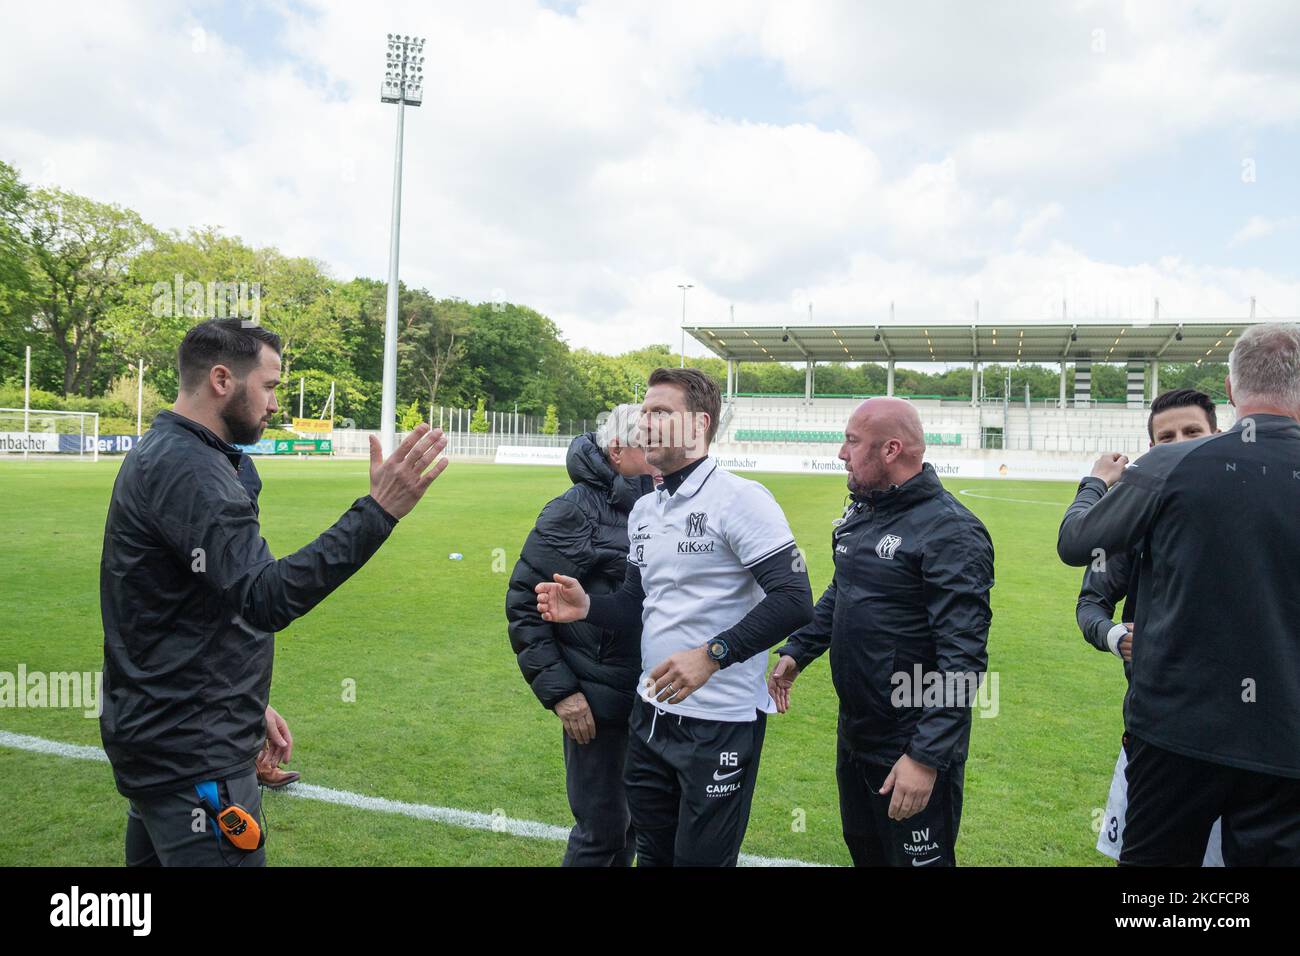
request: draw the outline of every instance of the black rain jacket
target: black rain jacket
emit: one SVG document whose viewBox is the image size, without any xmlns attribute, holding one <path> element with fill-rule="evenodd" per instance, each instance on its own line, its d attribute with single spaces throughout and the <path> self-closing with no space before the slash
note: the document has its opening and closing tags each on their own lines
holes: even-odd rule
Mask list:
<svg viewBox="0 0 1300 956">
<path fill-rule="evenodd" d="M 171 411 L 161 411 L 139 443 L 125 456 L 114 485 L 104 533 L 100 585 L 104 640 L 103 711 L 100 720 L 101 735 L 120 792 L 129 797 L 177 792 L 204 780 L 222 778 L 251 769 L 264 740 L 275 632 L 308 612 L 363 565 L 384 542 L 396 523 L 369 495 L 357 500 L 338 522 L 302 549 L 277 561 L 260 535 L 258 500 L 261 484 L 250 458 L 205 427 Z"/>
<path fill-rule="evenodd" d="M 1058 530 L 1058 554 L 1067 565 L 1086 566 L 1100 556 L 1109 561 L 1134 549 L 1139 551 L 1131 683 L 1124 707 L 1127 732 L 1156 747 L 1201 760 L 1265 774 L 1300 779 L 1300 490 L 1300 423 L 1289 417 L 1263 413 L 1241 418 L 1230 430 L 1184 442 L 1157 445 L 1128 466 L 1109 492 L 1101 478 L 1083 478 Z"/>
<path fill-rule="evenodd" d="M 889 490 L 854 495 L 842 521 L 833 530 L 834 577 L 815 608 L 814 622 L 796 632 L 776 653 L 793 657 L 802 671 L 829 647 L 832 679 L 840 702 L 839 740 L 855 760 L 892 765 L 903 754 L 939 771 L 966 758 L 974 696 L 965 680 L 982 681 L 987 667 L 987 640 L 991 619 L 989 592 L 994 583 L 994 555 L 990 537 L 980 520 L 944 489 L 932 466 L 928 462 L 917 476 Z M 945 685 L 966 687 L 958 704 L 956 694 L 927 702 L 923 686 L 942 677 Z"/>
</svg>

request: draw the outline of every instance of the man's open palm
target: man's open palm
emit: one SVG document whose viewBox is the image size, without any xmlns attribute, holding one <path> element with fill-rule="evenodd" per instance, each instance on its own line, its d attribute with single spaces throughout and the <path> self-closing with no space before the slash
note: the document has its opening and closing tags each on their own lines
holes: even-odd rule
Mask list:
<svg viewBox="0 0 1300 956">
<path fill-rule="evenodd" d="M 577 579 L 556 573 L 553 582 L 542 582 L 536 585 L 535 591 L 538 596 L 538 610 L 544 620 L 556 623 L 570 623 L 582 620 L 586 617 L 590 606 L 590 599 Z"/>
<path fill-rule="evenodd" d="M 428 424 L 422 423 L 412 431 L 387 460 L 383 460 L 380 442 L 374 435 L 370 436 L 370 496 L 391 516 L 398 519 L 405 517 L 417 504 L 431 484 L 447 466 L 448 459 L 435 460 L 446 446 L 448 440 L 441 429 L 431 429 Z"/>
</svg>

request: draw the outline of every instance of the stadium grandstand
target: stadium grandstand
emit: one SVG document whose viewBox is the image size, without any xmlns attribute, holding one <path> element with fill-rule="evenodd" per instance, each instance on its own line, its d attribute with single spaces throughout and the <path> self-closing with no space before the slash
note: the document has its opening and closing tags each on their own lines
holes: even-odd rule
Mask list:
<svg viewBox="0 0 1300 956">
<path fill-rule="evenodd" d="M 821 470 L 839 467 L 835 459 L 849 414 L 865 395 L 817 395 L 817 364 L 877 362 L 887 368 L 887 394 L 893 395 L 896 364 L 969 363 L 973 373 L 970 399 L 905 396 L 915 404 L 925 425 L 928 458 L 944 473 L 973 477 L 1078 478 L 1080 466 L 1105 451 L 1119 451 L 1134 457 L 1147 449 L 1147 407 L 1160 390 L 1161 363 L 1225 363 L 1238 335 L 1256 320 L 1236 318 L 1150 320 L 901 324 L 740 324 L 686 325 L 685 331 L 727 363 L 727 384 L 717 446 L 719 455 L 780 471 L 786 459 L 794 470 Z M 737 393 L 739 366 L 746 362 L 787 362 L 805 366 L 804 395 L 763 396 Z M 1043 401 L 1010 394 L 1001 381 L 983 383 L 982 366 L 990 364 L 1060 366 L 1059 397 Z M 1097 402 L 1092 395 L 1092 368 L 1101 364 L 1123 365 L 1127 373 L 1127 398 L 1117 403 Z M 1232 406 L 1219 405 L 1219 427 L 1232 425 Z"/>
</svg>

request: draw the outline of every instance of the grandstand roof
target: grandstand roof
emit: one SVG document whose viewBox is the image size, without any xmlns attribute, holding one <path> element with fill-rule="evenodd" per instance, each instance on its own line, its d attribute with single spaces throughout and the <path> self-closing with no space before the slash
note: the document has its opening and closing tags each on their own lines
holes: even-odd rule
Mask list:
<svg viewBox="0 0 1300 956">
<path fill-rule="evenodd" d="M 684 329 L 709 350 L 723 358 L 744 361 L 886 362 L 891 359 L 902 362 L 1055 362 L 1089 358 L 1096 362 L 1124 362 L 1130 360 L 1159 360 L 1164 362 L 1225 361 L 1237 336 L 1256 320 L 1205 318 L 1152 321 L 1107 320 L 1067 323 L 985 323 L 977 324 L 933 323 L 928 325 L 816 324 L 803 323 L 747 325 L 729 322 L 712 325 L 687 325 Z"/>
</svg>

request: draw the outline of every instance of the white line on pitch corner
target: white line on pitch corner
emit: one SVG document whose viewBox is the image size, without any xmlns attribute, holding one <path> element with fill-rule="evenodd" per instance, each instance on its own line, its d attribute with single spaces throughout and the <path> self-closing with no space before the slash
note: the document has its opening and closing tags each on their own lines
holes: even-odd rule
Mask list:
<svg viewBox="0 0 1300 956">
<path fill-rule="evenodd" d="M 960 489 L 958 493 L 962 495 L 971 497 L 1002 502 L 1038 504 L 1061 507 L 1063 503 L 1039 500 L 1012 498 L 979 494 L 973 491 L 966 489 Z"/>
<path fill-rule="evenodd" d="M 551 824 L 453 808 L 403 802 L 308 784 L 295 783 L 275 792 L 286 796 L 419 819 L 466 829 L 484 830 L 519 837 L 563 842 L 569 838 L 569 828 Z M 0 746 L 40 754 L 83 760 L 107 762 L 107 756 L 100 747 L 70 744 L 22 734 L 0 731 Z M 739 861 L 743 866 L 801 867 L 822 865 L 794 859 L 740 854 Z"/>
</svg>

